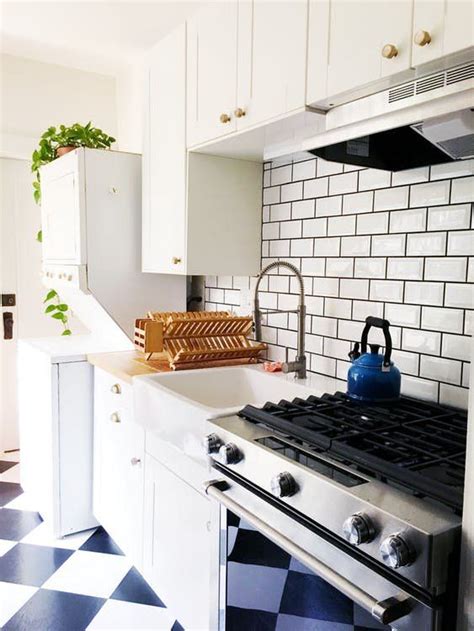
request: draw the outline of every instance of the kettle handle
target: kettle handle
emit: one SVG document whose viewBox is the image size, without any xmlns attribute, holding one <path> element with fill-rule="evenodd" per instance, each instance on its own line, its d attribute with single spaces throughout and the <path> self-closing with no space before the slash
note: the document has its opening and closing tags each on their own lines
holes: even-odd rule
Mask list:
<svg viewBox="0 0 474 631">
<path fill-rule="evenodd" d="M 381 328 L 384 334 L 385 342 L 385 349 L 383 365 L 386 368 L 390 366 L 390 362 L 392 350 L 392 340 L 389 329 L 390 325 L 390 321 L 377 317 L 370 316 L 366 318 L 366 324 L 362 333 L 361 342 L 361 354 L 367 353 L 367 344 L 368 334 L 371 327 Z"/>
</svg>

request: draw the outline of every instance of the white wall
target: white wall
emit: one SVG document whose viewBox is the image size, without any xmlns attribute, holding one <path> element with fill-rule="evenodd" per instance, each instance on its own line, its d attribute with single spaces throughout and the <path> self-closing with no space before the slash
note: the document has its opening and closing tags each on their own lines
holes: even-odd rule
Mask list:
<svg viewBox="0 0 474 631">
<path fill-rule="evenodd" d="M 120 150 L 138 153 L 142 153 L 142 141 L 145 100 L 144 98 L 145 80 L 145 65 L 144 60 L 137 61 L 123 69 L 117 76 L 116 90 L 117 98 L 117 130 L 118 146 Z"/>
<path fill-rule="evenodd" d="M 4 157 L 29 159 L 41 133 L 51 125 L 91 122 L 116 138 L 117 132 L 116 81 L 114 77 L 35 61 L 9 55 L 0 55 L 0 155 Z"/>
</svg>

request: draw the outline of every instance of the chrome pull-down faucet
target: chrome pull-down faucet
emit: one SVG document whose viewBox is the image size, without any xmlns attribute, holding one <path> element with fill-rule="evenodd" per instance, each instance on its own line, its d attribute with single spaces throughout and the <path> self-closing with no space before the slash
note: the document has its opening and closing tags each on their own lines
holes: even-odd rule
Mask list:
<svg viewBox="0 0 474 631">
<path fill-rule="evenodd" d="M 298 281 L 300 290 L 299 297 L 298 306 L 295 311 L 288 311 L 288 313 L 296 313 L 298 317 L 297 348 L 297 355 L 295 361 L 290 362 L 286 361 L 283 365 L 283 373 L 295 372 L 295 377 L 299 379 L 306 379 L 305 334 L 305 322 L 306 312 L 303 279 L 299 270 L 292 264 L 285 261 L 276 261 L 269 264 L 262 269 L 257 279 L 254 296 L 254 311 L 255 337 L 257 341 L 262 341 L 262 331 L 261 316 L 258 293 L 261 280 L 270 270 L 280 267 L 284 267 L 290 270 L 296 277 Z M 266 310 L 269 312 L 283 312 L 279 310 Z"/>
</svg>

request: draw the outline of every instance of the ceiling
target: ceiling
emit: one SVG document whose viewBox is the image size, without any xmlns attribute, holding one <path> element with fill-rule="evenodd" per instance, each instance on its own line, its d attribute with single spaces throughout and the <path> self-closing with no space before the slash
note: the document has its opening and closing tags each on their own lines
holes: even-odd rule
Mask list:
<svg viewBox="0 0 474 631">
<path fill-rule="evenodd" d="M 116 74 L 126 64 L 131 63 L 165 35 L 206 3 L 195 0 L 152 0 L 145 2 L 117 1 L 113 2 L 97 0 L 84 2 L 63 0 L 55 2 L 35 1 L 31 2 L 0 0 L 0 40 L 2 52 L 49 63 L 54 63 L 107 74 Z"/>
</svg>

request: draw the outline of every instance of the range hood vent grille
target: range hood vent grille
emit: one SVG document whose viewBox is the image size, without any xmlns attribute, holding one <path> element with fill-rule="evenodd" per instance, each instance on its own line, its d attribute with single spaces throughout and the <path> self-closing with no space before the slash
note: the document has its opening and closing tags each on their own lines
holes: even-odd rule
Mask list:
<svg viewBox="0 0 474 631">
<path fill-rule="evenodd" d="M 388 103 L 391 103 L 416 96 L 417 95 L 441 89 L 445 86 L 453 84 L 474 78 L 474 62 L 468 63 L 448 70 L 444 72 L 434 74 L 399 86 L 388 91 Z"/>
</svg>

